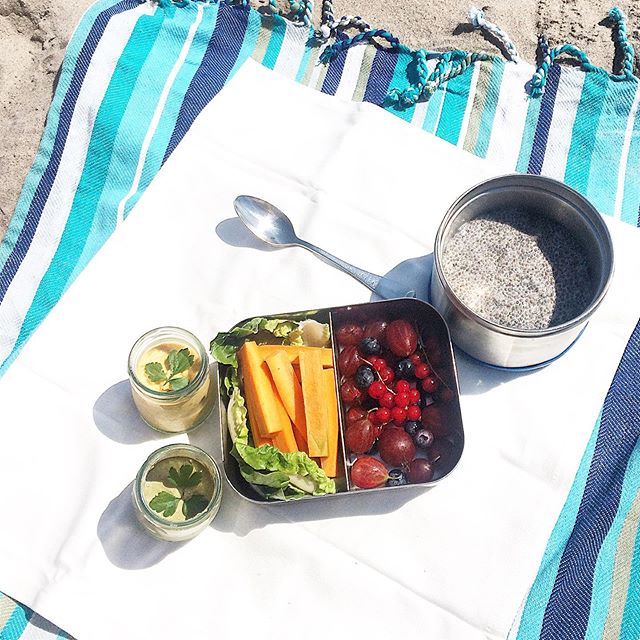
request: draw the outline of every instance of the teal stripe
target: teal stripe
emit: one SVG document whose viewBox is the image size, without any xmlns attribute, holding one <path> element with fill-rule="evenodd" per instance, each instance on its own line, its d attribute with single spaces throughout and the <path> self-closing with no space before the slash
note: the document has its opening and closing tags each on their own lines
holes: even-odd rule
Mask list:
<svg viewBox="0 0 640 640">
<path fill-rule="evenodd" d="M 389 89 L 397 89 L 401 91 L 405 89 L 409 86 L 409 82 L 408 78 L 412 76 L 409 67 L 415 64 L 413 56 L 411 54 L 401 51 L 396 56 L 396 62 L 393 76 L 389 85 Z M 407 122 L 411 122 L 415 109 L 415 104 L 408 108 L 390 104 L 384 108 Z"/>
<path fill-rule="evenodd" d="M 305 47 L 304 53 L 297 73 L 295 78 L 296 82 L 302 82 L 306 70 L 310 60 L 311 54 L 313 47 L 308 44 Z M 309 34 L 309 38 L 311 38 L 314 32 L 312 26 Z"/>
<path fill-rule="evenodd" d="M 152 48 L 164 18 L 164 12 L 159 10 L 152 16 L 144 15 L 139 18 L 128 42 L 119 60 L 97 114 L 83 172 L 75 194 L 74 201 L 61 239 L 49 268 L 41 281 L 11 354 L 0 367 L 0 374 L 9 366 L 24 343 L 59 299 L 69 284 L 68 278 L 82 252 L 97 209 L 101 191 L 96 189 L 94 185 L 103 185 L 109 168 L 114 141 L 133 88 L 143 64 Z M 112 228 L 113 220 L 107 224 Z"/>
<path fill-rule="evenodd" d="M 528 595 L 522 615 L 516 640 L 539 640 L 545 610 L 551 594 L 562 555 L 567 541 L 573 530 L 584 490 L 595 447 L 600 425 L 600 416 L 594 428 L 567 499 L 550 537 L 545 550 L 538 573 Z"/>
<path fill-rule="evenodd" d="M 117 212 L 119 204 L 129 191 L 134 180 L 141 148 L 159 100 L 169 76 L 182 50 L 198 11 L 196 4 L 190 4 L 173 13 L 169 19 L 165 12 L 163 22 L 150 52 L 140 71 L 116 134 L 107 175 L 102 188 L 102 193 L 84 249 L 69 279 L 70 283 L 76 278 L 115 229 Z"/>
<path fill-rule="evenodd" d="M 640 526 L 636 535 L 634 553 L 631 567 L 629 587 L 621 627 L 620 640 L 638 640 L 640 637 L 640 613 L 639 609 L 640 597 Z"/>
<path fill-rule="evenodd" d="M 436 128 L 440 117 L 441 108 L 443 103 L 446 91 L 442 86 L 438 86 L 437 90 L 433 93 L 428 102 L 427 112 L 423 124 L 423 129 L 430 133 L 435 133 Z"/>
<path fill-rule="evenodd" d="M 635 226 L 638 225 L 638 221 L 640 205 L 640 104 L 636 112 L 632 132 L 632 136 L 628 154 L 624 185 L 624 192 L 620 219 Z"/>
<path fill-rule="evenodd" d="M 229 79 L 234 76 L 239 69 L 254 52 L 257 42 L 258 37 L 262 27 L 262 21 L 260 15 L 257 11 L 251 10 L 249 12 L 247 26 L 244 37 L 243 42 L 236 61 L 229 75 Z"/>
<path fill-rule="evenodd" d="M 95 20 L 99 13 L 115 4 L 118 0 L 101 0 L 88 9 L 79 23 L 67 47 L 57 88 L 47 116 L 45 128 L 38 152 L 26 179 L 12 217 L 10 224 L 0 245 L 0 271 L 3 268 L 16 243 L 21 232 L 39 182 L 50 160 L 58 127 L 61 107 L 74 73 L 79 53 Z"/>
<path fill-rule="evenodd" d="M 31 613 L 27 617 L 27 610 L 18 603 L 9 619 L 3 629 L 1 629 L 0 640 L 17 640 L 21 637 L 28 625 Z"/>
<path fill-rule="evenodd" d="M 217 21 L 219 3 L 202 4 L 204 14 L 184 63 L 181 67 L 169 95 L 156 132 L 150 145 L 137 192 L 127 203 L 124 214 L 125 219 L 160 169 L 178 118 L 187 91 L 195 74 L 201 63 Z"/>
<path fill-rule="evenodd" d="M 491 68 L 483 110 L 481 116 L 478 133 L 474 150 L 474 154 L 480 157 L 485 158 L 487 154 L 494 120 L 499 97 L 500 89 L 505 68 L 505 64 L 502 60 L 494 59 L 491 64 Z"/>
<path fill-rule="evenodd" d="M 626 470 L 617 513 L 603 542 L 596 564 L 594 574 L 590 615 L 586 633 L 585 640 L 596 640 L 602 637 L 611 597 L 614 564 L 616 556 L 619 536 L 625 520 L 640 487 L 640 441 L 635 447 Z"/>
<path fill-rule="evenodd" d="M 586 196 L 599 211 L 604 214 L 613 214 L 617 188 L 619 166 L 628 118 L 637 86 L 635 82 L 609 82 L 604 100 L 602 112 L 596 133 L 588 185 L 586 191 Z"/>
<path fill-rule="evenodd" d="M 520 146 L 520 150 L 516 168 L 516 172 L 526 173 L 528 168 L 534 141 L 542 100 L 539 98 L 533 98 L 529 97 L 528 109 L 522 138 Z"/>
<path fill-rule="evenodd" d="M 262 61 L 262 64 L 268 68 L 273 69 L 275 65 L 281 49 L 286 30 L 286 24 L 284 18 L 275 14 L 273 17 L 263 18 L 266 20 L 273 20 L 272 31 L 269 42 Z"/>
<path fill-rule="evenodd" d="M 583 88 L 578 106 L 571 139 L 564 179 L 565 183 L 582 193 L 586 193 L 598 125 L 603 105 L 602 97 L 606 91 L 608 80 L 604 74 L 594 73 L 585 73 Z"/>
<path fill-rule="evenodd" d="M 468 68 L 460 75 L 447 82 L 445 96 L 441 114 L 436 134 L 440 138 L 454 145 L 457 145 L 469 97 L 469 91 L 471 82 L 473 75 L 474 66 L 473 65 Z"/>
</svg>

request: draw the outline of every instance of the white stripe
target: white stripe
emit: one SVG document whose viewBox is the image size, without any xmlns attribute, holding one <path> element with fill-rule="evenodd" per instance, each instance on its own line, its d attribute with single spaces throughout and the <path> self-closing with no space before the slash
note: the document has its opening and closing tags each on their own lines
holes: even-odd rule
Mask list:
<svg viewBox="0 0 640 640">
<path fill-rule="evenodd" d="M 155 11 L 155 5 L 144 3 L 133 9 L 112 17 L 93 55 L 77 99 L 69 129 L 69 133 L 52 187 L 30 246 L 0 306 L 0 364 L 10 354 L 16 341 L 26 314 L 32 302 L 41 280 L 47 270 L 58 247 L 74 198 L 83 169 L 98 109 L 95 105 L 100 105 L 119 59 L 139 18 L 144 15 L 152 15 Z"/>
<path fill-rule="evenodd" d="M 124 214 L 128 201 L 134 196 L 138 189 L 149 148 L 158 126 L 169 95 L 178 74 L 186 58 L 204 13 L 202 4 L 198 2 L 196 18 L 191 26 L 179 55 L 165 83 L 142 145 L 131 189 L 118 205 L 117 216 L 117 224 L 121 224 L 124 219 Z"/>
<path fill-rule="evenodd" d="M 426 115 L 428 107 L 428 101 L 422 99 L 416 103 L 411 121 L 412 124 L 421 128 L 422 128 Z"/>
<path fill-rule="evenodd" d="M 480 66 L 481 63 L 474 63 L 472 70 L 473 75 L 470 82 L 469 89 L 465 111 L 461 125 L 457 145 L 459 147 L 463 147 L 475 98 L 476 89 L 479 76 Z"/>
<path fill-rule="evenodd" d="M 553 140 L 553 145 L 548 145 L 543 164 L 540 174 L 562 181 L 565 175 L 567 161 L 570 149 L 573 128 L 584 83 L 585 73 L 578 69 L 562 67 L 548 136 L 549 140 Z"/>
<path fill-rule="evenodd" d="M 310 76 L 310 80 L 308 86 L 312 87 L 316 87 L 321 71 L 325 67 L 325 63 L 321 62 L 320 59 L 324 51 L 329 45 L 327 42 L 320 47 L 318 54 L 318 58 L 316 60 Z"/>
<path fill-rule="evenodd" d="M 366 46 L 355 46 L 348 50 L 343 70 L 335 96 L 348 100 L 352 100 L 356 89 L 364 56 L 367 48 Z"/>
<path fill-rule="evenodd" d="M 487 159 L 491 159 L 503 165 L 509 170 L 516 170 L 527 114 L 529 98 L 524 86 L 531 78 L 535 70 L 532 65 L 522 62 L 517 64 L 506 63 L 502 79 L 499 96 L 487 152 Z"/>
<path fill-rule="evenodd" d="M 309 30 L 305 27 L 296 25 L 288 20 L 285 23 L 285 29 L 284 36 L 276 64 L 273 70 L 286 76 L 295 79 L 304 52 L 305 45 L 309 36 Z"/>
<path fill-rule="evenodd" d="M 411 123 L 419 128 L 423 128 L 428 108 L 428 101 L 423 98 L 416 103 L 416 104 L 412 118 Z M 435 59 L 427 60 L 427 76 L 431 73 L 435 67 L 437 61 Z"/>
<path fill-rule="evenodd" d="M 640 87 L 638 87 L 631 108 L 628 119 L 627 124 L 618 173 L 618 178 L 615 205 L 614 206 L 614 218 L 621 219 L 627 165 L 634 124 L 640 101 Z"/>
</svg>

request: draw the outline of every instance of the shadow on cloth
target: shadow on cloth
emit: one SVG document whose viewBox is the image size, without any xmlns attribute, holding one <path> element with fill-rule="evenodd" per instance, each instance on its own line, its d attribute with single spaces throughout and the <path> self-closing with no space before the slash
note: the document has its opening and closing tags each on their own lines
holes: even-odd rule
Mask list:
<svg viewBox="0 0 640 640">
<path fill-rule="evenodd" d="M 94 423 L 101 432 L 113 441 L 124 444 L 137 444 L 149 441 L 162 439 L 167 436 L 150 428 L 142 419 L 133 401 L 129 380 L 124 380 L 109 387 L 96 401 L 93 408 Z"/>
<path fill-rule="evenodd" d="M 171 553 L 182 547 L 185 543 L 166 542 L 155 539 L 145 532 L 137 521 L 132 500 L 132 492 L 133 482 L 130 482 L 118 496 L 111 501 L 99 519 L 97 530 L 97 535 L 110 562 L 119 568 L 131 570 L 138 570 L 150 567 L 160 562 Z"/>
</svg>

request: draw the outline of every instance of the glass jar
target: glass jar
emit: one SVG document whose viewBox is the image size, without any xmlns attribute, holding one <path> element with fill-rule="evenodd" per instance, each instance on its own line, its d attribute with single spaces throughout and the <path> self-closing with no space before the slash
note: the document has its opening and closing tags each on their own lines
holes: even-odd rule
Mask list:
<svg viewBox="0 0 640 640">
<path fill-rule="evenodd" d="M 133 487 L 133 501 L 138 521 L 155 538 L 166 541 L 179 542 L 191 539 L 207 528 L 218 512 L 221 503 L 222 491 L 221 475 L 216 463 L 206 452 L 199 448 L 188 444 L 172 444 L 158 449 L 149 456 L 138 472 Z M 186 487 L 176 487 L 175 483 L 167 482 L 172 467 L 181 476 L 185 465 L 190 465 L 192 472 L 200 472 L 201 478 L 195 486 L 186 481 Z M 174 495 L 175 507 L 173 514 L 164 515 L 161 507 L 152 508 L 151 503 L 162 491 L 165 505 L 173 504 L 169 496 Z M 189 504 L 193 505 L 194 515 L 189 514 Z"/>
<path fill-rule="evenodd" d="M 214 390 L 211 378 L 208 354 L 200 341 L 188 331 L 175 327 L 161 327 L 150 331 L 137 340 L 130 353 L 128 363 L 128 370 L 132 391 L 133 399 L 144 421 L 151 427 L 159 431 L 171 433 L 179 433 L 187 431 L 197 426 L 204 421 L 211 411 L 214 400 Z M 145 372 L 145 365 L 156 361 L 163 372 L 167 372 L 170 351 L 178 351 L 186 347 L 193 358 L 193 364 L 179 376 L 188 380 L 183 388 L 173 388 L 172 383 L 163 384 L 152 381 Z"/>
</svg>

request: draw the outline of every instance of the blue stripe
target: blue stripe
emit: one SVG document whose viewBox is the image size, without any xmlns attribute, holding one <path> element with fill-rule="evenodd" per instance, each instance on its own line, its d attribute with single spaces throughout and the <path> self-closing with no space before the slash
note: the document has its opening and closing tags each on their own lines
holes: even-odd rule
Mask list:
<svg viewBox="0 0 640 640">
<path fill-rule="evenodd" d="M 506 64 L 502 60 L 494 59 L 491 63 L 491 68 L 489 80 L 487 86 L 483 110 L 481 115 L 478 133 L 474 150 L 474 154 L 482 158 L 486 158 L 488 150 L 494 120 L 500 92 L 500 88 Z"/>
<path fill-rule="evenodd" d="M 61 108 L 59 127 L 56 136 L 50 162 L 44 172 L 36 190 L 23 227 L 12 252 L 0 273 L 0 303 L 1 303 L 30 246 L 57 173 L 66 141 L 76 101 L 93 55 L 110 19 L 116 15 L 139 6 L 139 0 L 123 0 L 117 4 L 101 13 L 97 18 L 80 52 L 77 65 Z"/>
<path fill-rule="evenodd" d="M 114 4 L 113 0 L 102 0 L 89 8 L 78 25 L 74 34 L 67 47 L 59 80 L 52 103 L 48 112 L 44 131 L 38 152 L 24 184 L 8 229 L 0 245 L 0 269 L 4 266 L 19 237 L 41 177 L 49 162 L 53 151 L 60 118 L 60 114 L 63 103 L 74 75 L 79 53 L 89 34 L 90 30 L 98 15 L 107 8 Z"/>
<path fill-rule="evenodd" d="M 117 133 L 141 69 L 154 43 L 164 18 L 164 13 L 161 9 L 153 15 L 141 14 L 116 66 L 97 114 L 83 171 L 63 233 L 49 268 L 42 279 L 25 318 L 16 342 L 12 351 L 0 368 L 0 373 L 7 368 L 24 343 L 60 298 L 69 284 L 69 279 L 84 248 L 95 216 L 98 211 L 99 200 L 107 177 Z M 114 223 L 106 219 L 104 223 L 108 228 Z"/>
<path fill-rule="evenodd" d="M 635 543 L 631 567 L 629 584 L 626 603 L 623 615 L 621 626 L 620 640 L 637 640 L 640 636 L 640 613 L 639 609 L 640 597 L 640 527 L 638 527 L 636 534 Z"/>
<path fill-rule="evenodd" d="M 542 169 L 548 140 L 549 131 L 554 109 L 555 101 L 561 72 L 559 64 L 553 64 L 550 69 L 548 75 L 544 93 L 541 99 L 541 105 L 532 148 L 527 171 L 533 174 L 540 174 Z"/>
<path fill-rule="evenodd" d="M 609 610 L 614 582 L 614 570 L 620 534 L 640 486 L 640 442 L 637 442 L 628 464 L 623 483 L 618 511 L 610 529 L 604 541 L 595 566 L 591 607 L 587 629 L 585 637 L 594 640 L 601 638 Z M 614 589 L 613 598 L 617 598 L 620 594 Z"/>
<path fill-rule="evenodd" d="M 435 132 L 439 121 L 446 92 L 446 87 L 439 85 L 428 101 L 427 111 L 422 128 L 426 131 L 435 135 Z"/>
<path fill-rule="evenodd" d="M 439 124 L 436 135 L 442 139 L 454 145 L 457 145 L 469 95 L 469 91 L 474 69 L 473 64 L 460 75 L 448 81 L 446 85 L 446 93 Z"/>
<path fill-rule="evenodd" d="M 274 68 L 281 50 L 286 31 L 286 22 L 281 16 L 275 15 L 271 17 L 265 17 L 264 20 L 273 22 L 270 39 L 262 61 L 263 65 L 270 69 Z"/>
<path fill-rule="evenodd" d="M 168 11 L 161 7 L 156 14 L 165 17 L 159 32 L 134 85 L 113 144 L 113 150 L 99 201 L 99 209 L 93 220 L 84 249 L 69 279 L 70 283 L 76 278 L 115 229 L 118 206 L 131 189 L 138 166 L 139 156 L 162 92 L 180 54 L 198 11 L 196 5 L 192 4 L 184 7 L 167 19 Z"/>
<path fill-rule="evenodd" d="M 189 51 L 171 89 L 165 106 L 147 154 L 138 190 L 127 203 L 124 214 L 126 218 L 162 166 L 163 159 L 176 124 L 186 93 L 195 74 L 200 65 L 216 23 L 219 3 L 210 3 L 201 5 L 203 12 L 202 20 L 195 34 Z"/>
<path fill-rule="evenodd" d="M 640 321 L 635 327 L 604 403 L 602 418 L 594 455 L 574 529 L 563 553 L 558 572 L 544 618 L 541 636 L 541 640 L 583 640 L 589 616 L 595 565 L 601 547 L 618 509 L 623 482 L 629 459 L 640 433 L 640 378 L 637 374 L 638 355 L 640 351 Z"/>
<path fill-rule="evenodd" d="M 396 62 L 396 57 L 383 49 L 378 49 L 373 60 L 371 70 L 363 98 L 363 101 L 382 106 L 387 95 L 390 83 L 394 73 Z"/>
<path fill-rule="evenodd" d="M 7 623 L 0 631 L 0 640 L 19 640 L 26 628 L 33 613 L 32 610 L 17 603 L 17 605 Z"/>
<path fill-rule="evenodd" d="M 390 52 L 389 55 L 395 57 L 395 64 L 394 73 L 390 83 L 391 89 L 396 89 L 402 91 L 408 87 L 410 83 L 409 77 L 415 76 L 415 61 L 413 56 L 405 52 Z M 411 122 L 415 109 L 415 104 L 408 107 L 404 107 L 387 101 L 387 105 L 386 109 L 398 117 L 408 122 Z"/>
<path fill-rule="evenodd" d="M 603 102 L 602 114 L 599 121 L 597 129 L 594 133 L 595 141 L 590 169 L 590 177 L 586 192 L 586 196 L 601 213 L 613 214 L 618 183 L 618 174 L 623 145 L 630 111 L 638 84 L 634 82 L 617 83 L 609 82 Z"/>
<path fill-rule="evenodd" d="M 327 70 L 321 90 L 325 94 L 335 95 L 341 79 L 348 52 L 347 50 L 343 50 L 329 62 Z M 344 40 L 348 38 L 344 33 L 340 33 L 337 38 L 340 40 Z M 358 45 L 362 47 L 367 45 Z"/>
<path fill-rule="evenodd" d="M 555 525 L 548 542 L 537 575 L 528 595 L 521 618 L 517 636 L 517 640 L 535 640 L 539 638 L 545 610 L 554 584 L 563 550 L 573 530 L 592 461 L 600 425 L 600 418 L 598 418 L 582 458 L 575 478 L 566 501 Z"/>
<path fill-rule="evenodd" d="M 232 78 L 239 69 L 253 53 L 256 47 L 258 37 L 262 28 L 262 23 L 260 15 L 257 11 L 248 11 L 247 24 L 242 46 L 232 69 L 229 75 L 229 79 Z"/>
<path fill-rule="evenodd" d="M 234 7 L 222 2 L 219 8 L 216 26 L 211 37 L 201 64 L 194 76 L 187 92 L 174 130 L 163 160 L 163 164 L 179 143 L 202 110 L 223 87 L 239 55 L 247 27 L 249 7 Z"/>
<path fill-rule="evenodd" d="M 604 74 L 594 73 L 585 73 L 584 83 L 571 137 L 571 143 L 567 160 L 564 181 L 568 185 L 580 192 L 586 194 L 589 179 L 589 175 L 598 126 L 603 106 L 603 97 L 606 92 L 608 80 Z"/>
</svg>

